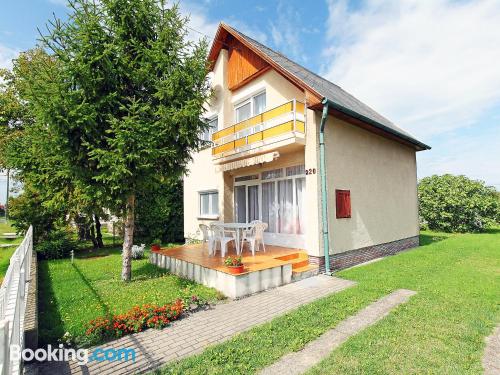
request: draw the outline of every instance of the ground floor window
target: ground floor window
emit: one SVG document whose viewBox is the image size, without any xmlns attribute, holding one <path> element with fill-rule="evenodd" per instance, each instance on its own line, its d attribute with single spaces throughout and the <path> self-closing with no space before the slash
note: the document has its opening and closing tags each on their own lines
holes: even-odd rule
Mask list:
<svg viewBox="0 0 500 375">
<path fill-rule="evenodd" d="M 250 222 L 255 219 L 268 223 L 267 233 L 292 234 L 305 234 L 305 169 L 303 165 L 298 165 L 290 167 L 265 171 L 260 174 L 258 180 L 247 181 L 244 176 L 235 178 L 234 198 L 235 218 L 237 222 Z"/>
<path fill-rule="evenodd" d="M 218 191 L 203 191 L 199 193 L 199 198 L 200 208 L 199 212 L 200 216 L 216 216 L 219 214 L 218 201 Z"/>
</svg>

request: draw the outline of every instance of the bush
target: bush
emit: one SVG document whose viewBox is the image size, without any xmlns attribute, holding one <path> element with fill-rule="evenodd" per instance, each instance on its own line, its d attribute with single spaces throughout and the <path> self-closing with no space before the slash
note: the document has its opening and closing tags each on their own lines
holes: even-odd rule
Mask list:
<svg viewBox="0 0 500 375">
<path fill-rule="evenodd" d="M 472 180 L 464 176 L 446 175 L 440 176 L 436 175 L 424 178 L 418 184 L 419 206 L 421 221 L 427 225 L 429 229 L 450 232 L 479 232 L 496 223 L 499 217 L 500 207 L 495 188 L 486 186 L 482 181 Z"/>
<path fill-rule="evenodd" d="M 72 238 L 71 233 L 65 230 L 57 230 L 47 235 L 46 239 L 41 242 L 35 246 L 36 251 L 39 259 L 43 259 L 47 260 L 54 259 L 59 259 L 69 257 L 71 250 L 76 250 L 76 242 Z"/>
<path fill-rule="evenodd" d="M 51 232 L 64 225 L 66 213 L 63 208 L 54 208 L 45 206 L 39 193 L 30 184 L 24 184 L 23 191 L 18 197 L 11 197 L 9 200 L 9 218 L 13 221 L 12 226 L 16 228 L 17 232 L 25 233 L 31 224 L 33 227 L 35 244 L 46 240 Z"/>
<path fill-rule="evenodd" d="M 135 245 L 132 246 L 132 258 L 135 259 L 141 259 L 144 257 L 145 245 L 146 244 L 141 244 L 141 246 Z"/>
</svg>

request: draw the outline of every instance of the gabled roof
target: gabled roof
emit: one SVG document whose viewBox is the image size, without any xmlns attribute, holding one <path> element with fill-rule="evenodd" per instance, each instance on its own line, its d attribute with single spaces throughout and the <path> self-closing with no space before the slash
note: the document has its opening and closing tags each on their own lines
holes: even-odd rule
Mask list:
<svg viewBox="0 0 500 375">
<path fill-rule="evenodd" d="M 278 71 L 286 76 L 296 84 L 305 88 L 313 94 L 320 100 L 326 99 L 332 108 L 348 116 L 356 119 L 375 127 L 380 130 L 391 134 L 401 139 L 414 145 L 419 149 L 430 149 L 429 146 L 419 141 L 409 133 L 400 128 L 368 106 L 360 101 L 337 85 L 323 78 L 291 60 L 282 54 L 264 45 L 226 24 L 221 23 L 218 30 L 209 55 L 209 59 L 213 62 L 216 60 L 220 50 L 223 46 L 225 37 L 230 34 L 251 49 Z"/>
</svg>

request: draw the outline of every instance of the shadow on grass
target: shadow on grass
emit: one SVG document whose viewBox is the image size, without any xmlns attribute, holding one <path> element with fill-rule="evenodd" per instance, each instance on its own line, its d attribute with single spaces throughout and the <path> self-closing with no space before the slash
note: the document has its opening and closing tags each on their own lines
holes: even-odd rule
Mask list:
<svg viewBox="0 0 500 375">
<path fill-rule="evenodd" d="M 420 236 L 420 246 L 426 246 L 431 244 L 434 243 L 442 241 L 448 238 L 447 236 L 437 234 L 425 233 L 421 233 Z"/>
<path fill-rule="evenodd" d="M 108 306 L 104 301 L 101 296 L 94 287 L 91 283 L 81 271 L 78 266 L 74 263 L 72 263 L 72 265 L 76 272 L 80 277 L 83 282 L 88 288 L 94 297 L 95 297 L 99 304 L 103 309 L 106 316 L 109 317 L 110 315 L 110 311 Z"/>
<path fill-rule="evenodd" d="M 490 228 L 486 229 L 484 233 L 489 234 L 500 234 L 500 227 L 496 227 L 494 228 Z"/>
<path fill-rule="evenodd" d="M 75 258 L 80 259 L 84 259 L 102 257 L 109 256 L 107 255 L 120 254 L 121 252 L 121 247 L 105 246 L 105 247 L 98 249 L 82 249 L 77 252 L 75 252 Z"/>
<path fill-rule="evenodd" d="M 51 278 L 47 261 L 40 261 L 38 264 L 38 297 L 39 319 L 39 346 L 43 347 L 49 344 L 57 343 L 55 342 L 64 335 L 63 322 L 59 310 Z"/>
</svg>

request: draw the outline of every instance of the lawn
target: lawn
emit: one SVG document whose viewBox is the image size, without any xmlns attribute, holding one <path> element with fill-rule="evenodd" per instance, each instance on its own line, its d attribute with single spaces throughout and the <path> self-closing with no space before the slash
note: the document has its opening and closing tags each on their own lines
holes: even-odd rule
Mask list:
<svg viewBox="0 0 500 375">
<path fill-rule="evenodd" d="M 170 365 L 163 369 L 161 373 L 190 374 L 208 373 L 219 374 L 253 373 L 277 360 L 286 353 L 299 350 L 306 344 L 373 301 L 399 288 L 407 288 L 419 292 L 407 303 L 399 307 L 379 323 L 354 336 L 312 370 L 310 374 L 365 374 L 482 373 L 481 359 L 484 348 L 484 339 L 500 321 L 500 229 L 481 234 L 453 235 L 425 232 L 421 236 L 421 247 L 371 264 L 339 272 L 337 276 L 357 281 L 357 286 L 324 298 L 241 334 L 226 342 L 209 348 L 200 354 Z"/>
<path fill-rule="evenodd" d="M 214 290 L 170 274 L 150 264 L 147 258 L 132 261 L 132 281 L 126 284 L 120 280 L 121 266 L 121 254 L 119 248 L 107 248 L 99 250 L 80 252 L 72 265 L 69 259 L 39 262 L 39 332 L 41 345 L 56 343 L 67 331 L 74 337 L 84 337 L 86 324 L 96 317 L 125 312 L 134 306 L 147 303 L 163 305 L 181 297 L 193 295 L 212 300 L 218 297 L 218 293 Z"/>
<path fill-rule="evenodd" d="M 9 247 L 0 247 L 0 283 L 1 283 L 9 266 L 10 262 L 10 258 L 16 249 L 16 246 L 11 246 Z M 4 233 L 12 233 L 17 231 L 7 223 L 2 222 L 0 225 L 0 237 Z M 11 245 L 16 245 L 22 242 L 22 237 L 12 240 L 4 239 L 0 238 L 0 245 L 8 244 Z"/>
</svg>

